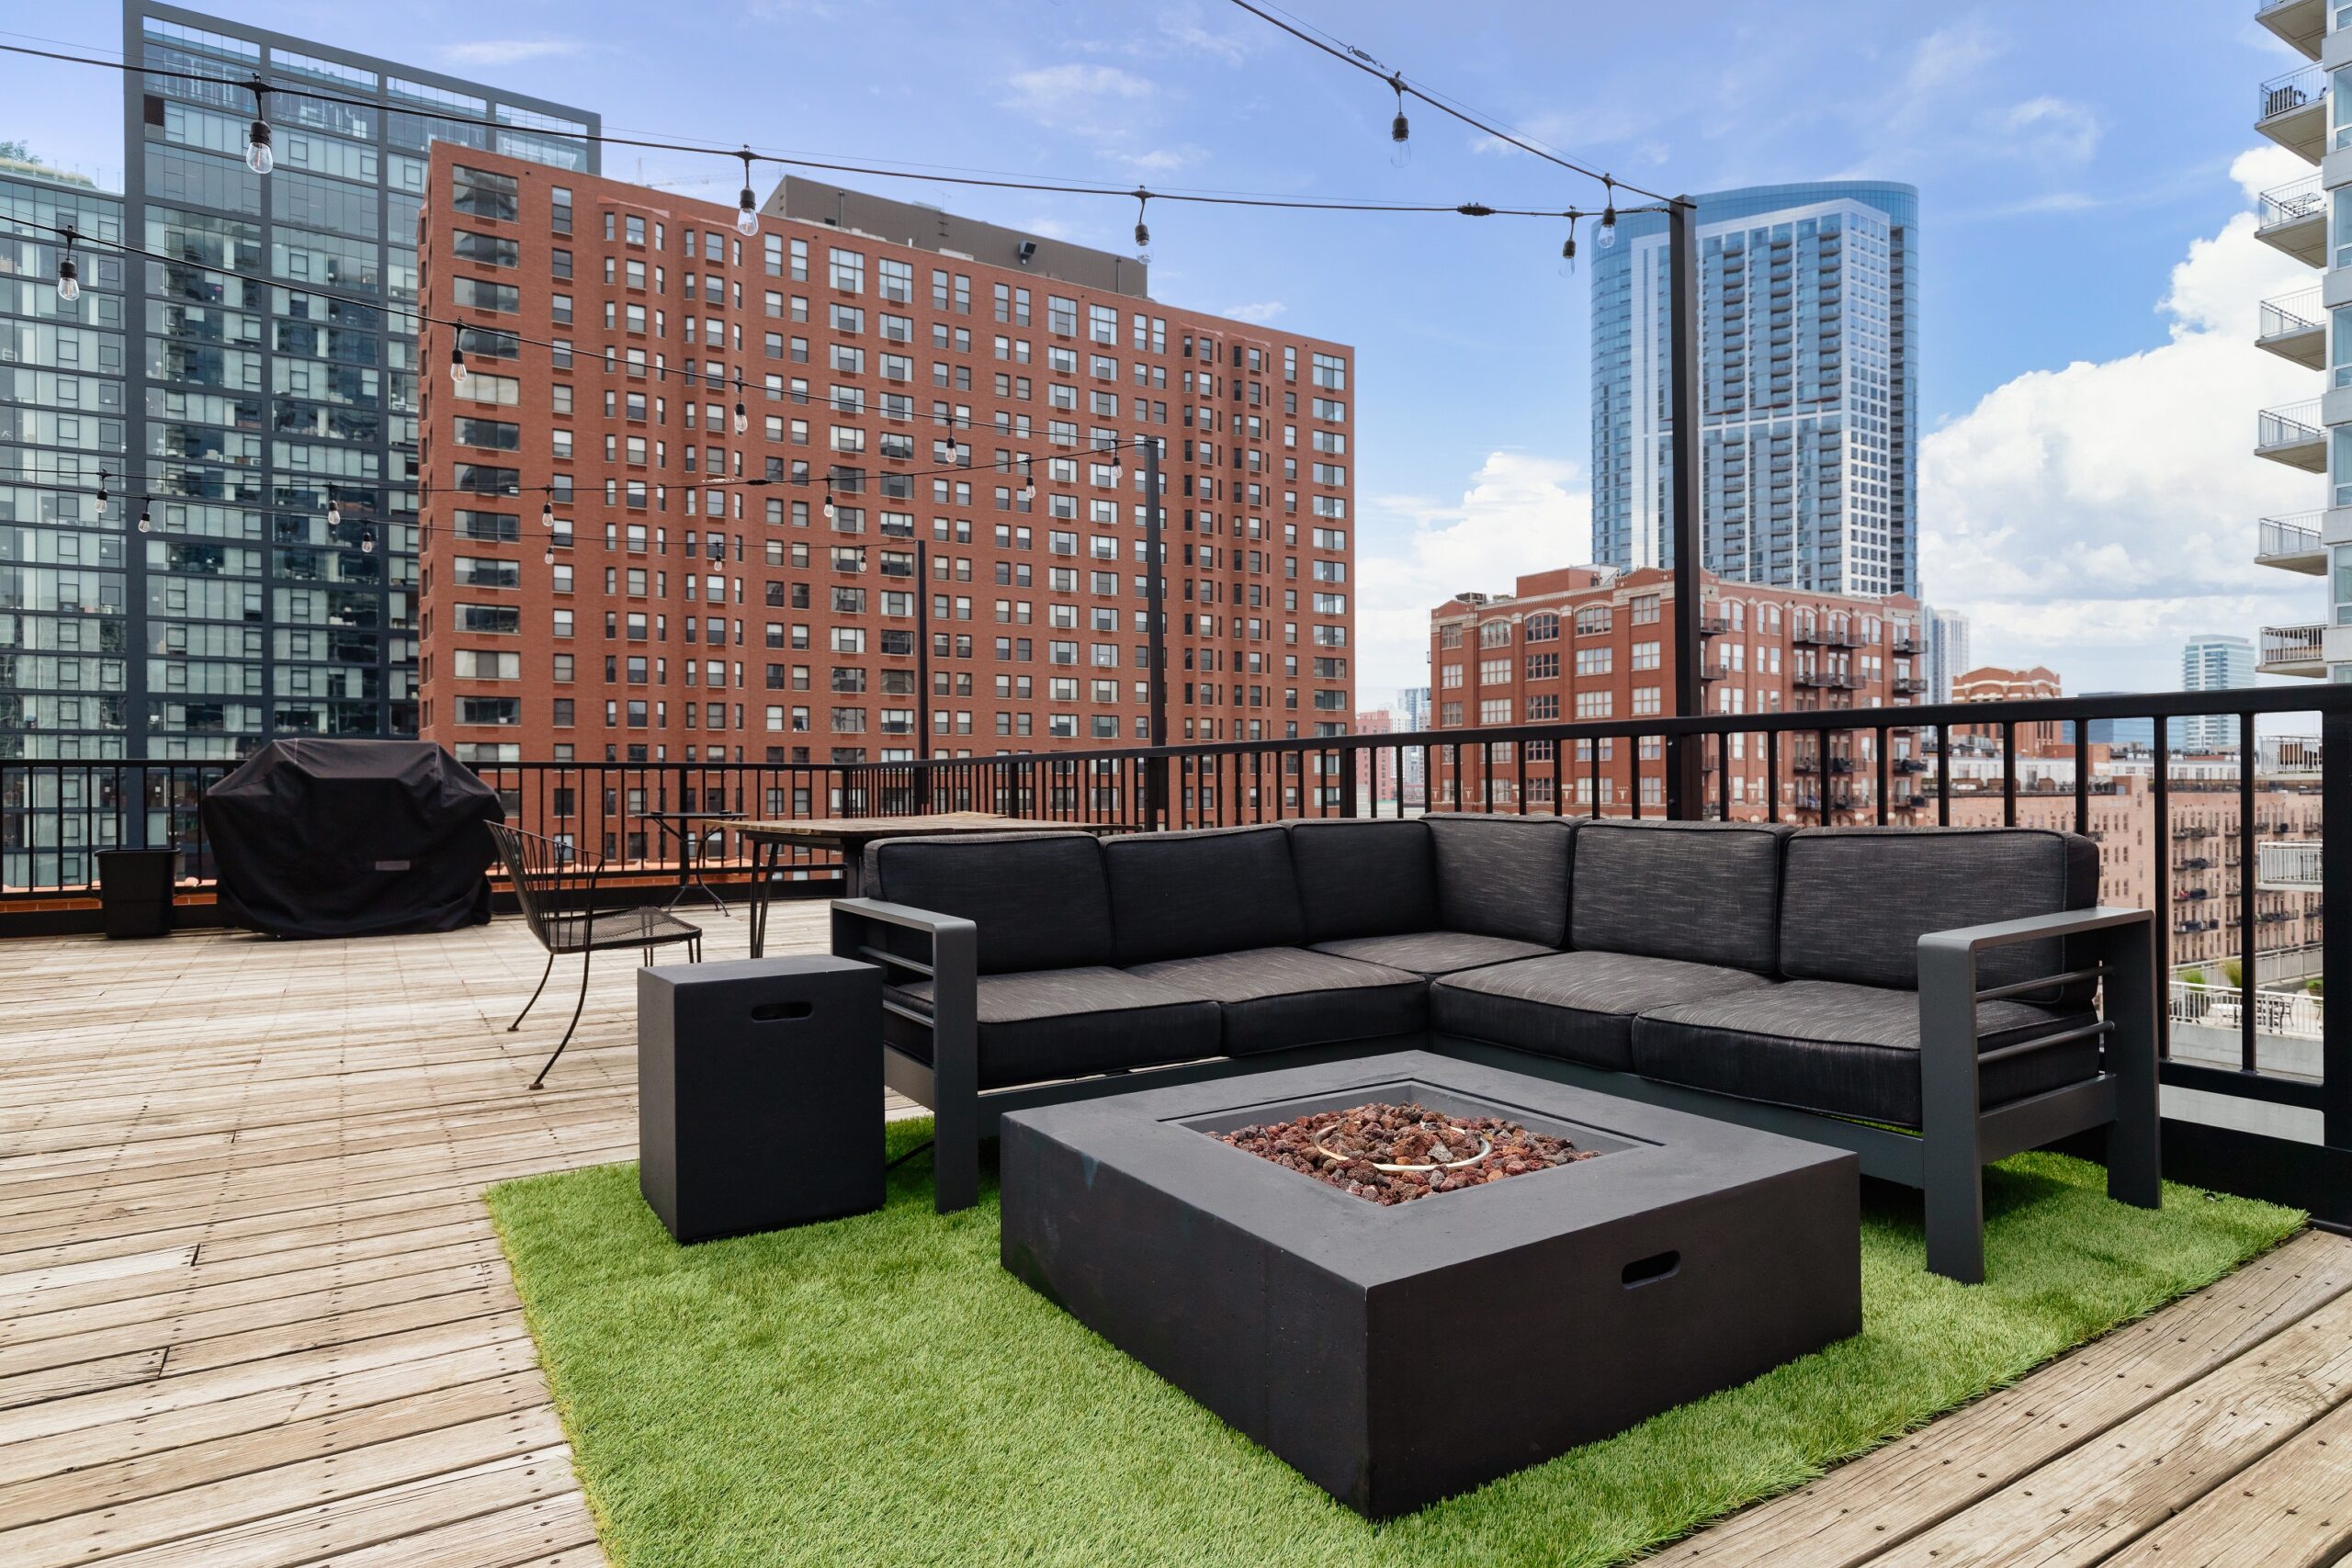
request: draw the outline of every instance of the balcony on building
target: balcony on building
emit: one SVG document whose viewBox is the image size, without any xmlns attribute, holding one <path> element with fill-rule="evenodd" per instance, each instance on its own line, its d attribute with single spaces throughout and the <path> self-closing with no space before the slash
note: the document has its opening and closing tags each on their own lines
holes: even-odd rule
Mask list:
<svg viewBox="0 0 2352 1568">
<path fill-rule="evenodd" d="M 2323 842 L 2316 840 L 2258 841 L 2256 885 L 2258 890 L 2316 894 L 2322 891 Z"/>
<path fill-rule="evenodd" d="M 2326 5 L 2324 0 L 2256 0 L 2256 19 L 2275 36 L 2311 61 L 2320 59 L 2326 25 Z"/>
<path fill-rule="evenodd" d="M 2326 670 L 2324 651 L 2324 626 L 2317 623 L 2285 626 L 2263 626 L 2257 669 L 2261 673 L 2324 679 Z"/>
<path fill-rule="evenodd" d="M 2325 355 L 2324 310 L 2320 289 L 2313 288 L 2262 301 L 2256 345 L 2312 370 L 2323 369 Z"/>
<path fill-rule="evenodd" d="M 2326 195 L 2318 175 L 2305 175 L 2260 193 L 2257 205 L 2256 238 L 2309 266 L 2324 266 L 2326 258 Z"/>
<path fill-rule="evenodd" d="M 2255 454 L 2313 474 L 2326 472 L 2325 434 L 2321 423 L 2321 402 L 2314 399 L 2260 412 Z"/>
<path fill-rule="evenodd" d="M 2258 113 L 2255 129 L 2273 141 L 2316 165 L 2322 160 L 2327 141 L 2328 74 L 2317 65 L 2307 65 L 2263 82 L 2258 88 Z"/>
<path fill-rule="evenodd" d="M 2325 571 L 2326 554 L 2320 529 L 2323 512 L 2314 510 L 2260 519 L 2256 563 L 2292 571 L 2318 575 Z"/>
</svg>

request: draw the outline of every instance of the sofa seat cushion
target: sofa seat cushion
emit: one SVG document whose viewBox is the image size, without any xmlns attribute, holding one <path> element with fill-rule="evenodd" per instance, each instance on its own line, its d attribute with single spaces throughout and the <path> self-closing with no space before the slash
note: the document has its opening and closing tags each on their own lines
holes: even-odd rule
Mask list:
<svg viewBox="0 0 2352 1568">
<path fill-rule="evenodd" d="M 1770 988 L 1774 982 L 1744 969 L 1610 952 L 1569 952 L 1441 976 L 1431 987 L 1432 1026 L 1438 1032 L 1472 1038 L 1617 1071 L 1631 1071 L 1634 1016 L 1652 1007 L 1718 997 L 1730 998 Z"/>
<path fill-rule="evenodd" d="M 1549 955 L 1554 950 L 1538 943 L 1457 931 L 1424 931 L 1410 933 L 1340 940 L 1314 943 L 1314 951 L 1428 976 L 1440 976 L 1521 959 Z"/>
<path fill-rule="evenodd" d="M 1143 964 L 1128 972 L 1185 995 L 1216 1002 L 1222 1014 L 1224 1052 L 1236 1055 L 1346 1041 L 1376 1039 L 1421 1030 L 1427 1024 L 1426 981 L 1418 975 L 1306 949 L 1269 947 Z"/>
<path fill-rule="evenodd" d="M 1079 967 L 980 976 L 977 985 L 978 1085 L 983 1089 L 1099 1074 L 1112 1070 L 1201 1059 L 1222 1055 L 1216 1008 L 1170 986 L 1109 967 Z M 929 981 L 893 989 L 896 998 L 929 1010 L 932 987 Z M 916 1033 L 907 1043 L 927 1045 L 928 1034 Z"/>
<path fill-rule="evenodd" d="M 1789 981 L 1758 992 L 1694 1000 L 1645 1010 L 1633 1029 L 1634 1069 L 1655 1080 L 1823 1112 L 1917 1128 L 1921 1119 L 1917 993 L 1914 991 L 1819 981 Z M 2094 1035 L 1992 1062 L 1981 1070 L 1980 1102 L 1987 1108 L 2090 1077 L 2099 1069 L 2099 1042 Z M 1990 1052 L 2096 1021 L 2088 1011 L 2045 1008 L 1998 999 L 1979 1007 L 1980 1052 Z"/>
</svg>

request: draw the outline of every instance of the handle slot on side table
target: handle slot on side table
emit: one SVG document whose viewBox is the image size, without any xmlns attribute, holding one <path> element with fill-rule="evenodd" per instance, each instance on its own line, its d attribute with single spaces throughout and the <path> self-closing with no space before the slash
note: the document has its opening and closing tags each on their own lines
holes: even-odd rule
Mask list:
<svg viewBox="0 0 2352 1568">
<path fill-rule="evenodd" d="M 811 1004 L 804 999 L 758 1005 L 751 1009 L 750 1015 L 753 1021 L 760 1022 L 786 1021 L 805 1019 L 810 1016 L 812 1010 Z"/>
<path fill-rule="evenodd" d="M 1670 1277 L 1679 1270 L 1680 1258 L 1679 1250 L 1669 1249 L 1628 1263 L 1623 1268 L 1621 1278 L 1624 1288 L 1631 1289 Z"/>
</svg>

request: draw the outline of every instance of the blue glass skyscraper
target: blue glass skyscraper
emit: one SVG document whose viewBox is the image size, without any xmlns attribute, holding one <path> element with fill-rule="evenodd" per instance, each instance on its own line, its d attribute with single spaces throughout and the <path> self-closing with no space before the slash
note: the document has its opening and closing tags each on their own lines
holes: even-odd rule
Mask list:
<svg viewBox="0 0 2352 1568">
<path fill-rule="evenodd" d="M 1702 262 L 1704 566 L 1727 578 L 1826 592 L 1917 595 L 1917 191 L 1908 185 L 1852 181 L 1750 187 L 1698 197 Z M 1666 216 L 1642 213 L 1620 219 L 1613 245 L 1592 248 L 1593 559 L 1625 569 L 1671 565 L 1669 298 Z"/>
</svg>

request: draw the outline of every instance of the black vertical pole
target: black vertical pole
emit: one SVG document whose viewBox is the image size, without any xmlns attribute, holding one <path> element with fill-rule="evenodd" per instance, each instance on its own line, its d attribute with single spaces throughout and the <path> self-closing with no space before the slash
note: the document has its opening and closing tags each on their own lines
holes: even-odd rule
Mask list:
<svg viewBox="0 0 2352 1568">
<path fill-rule="evenodd" d="M 1165 826 L 1168 796 L 1167 677 L 1165 638 L 1163 529 L 1160 487 L 1160 457 L 1159 438 L 1147 436 L 1143 439 L 1146 508 L 1148 716 L 1149 744 L 1155 750 L 1145 770 L 1146 797 L 1145 830 L 1158 830 Z"/>
<path fill-rule="evenodd" d="M 2326 1011 L 2322 1024 L 2324 1142 L 2334 1148 L 2352 1147 L 2352 1010 L 2338 1006 Z M 2323 821 L 2331 815 L 2336 823 L 2352 823 L 2352 711 L 2335 709 L 2324 714 L 2322 720 Z M 2331 910 L 2323 933 L 2323 973 L 2331 982 L 2352 972 L 2352 919 Z M 2352 832 L 2338 830 L 2324 835 L 2322 851 L 2322 883 L 2324 890 L 2352 887 Z M 2335 764 L 2327 764 L 2332 748 Z"/>
<path fill-rule="evenodd" d="M 1675 716 L 1696 716 L 1703 711 L 1702 613 L 1702 542 L 1701 481 L 1702 442 L 1700 415 L 1702 371 L 1696 210 L 1690 197 L 1678 197 L 1669 202 L 1669 300 L 1672 454 L 1670 495 L 1673 547 Z M 1681 820 L 1704 817 L 1703 737 L 1677 737 L 1670 741 L 1668 763 L 1668 817 Z"/>
<path fill-rule="evenodd" d="M 912 806 L 917 815 L 930 811 L 932 709 L 930 659 L 930 583 L 926 541 L 917 540 L 918 614 L 918 639 L 916 656 L 918 692 L 917 781 Z"/>
</svg>

